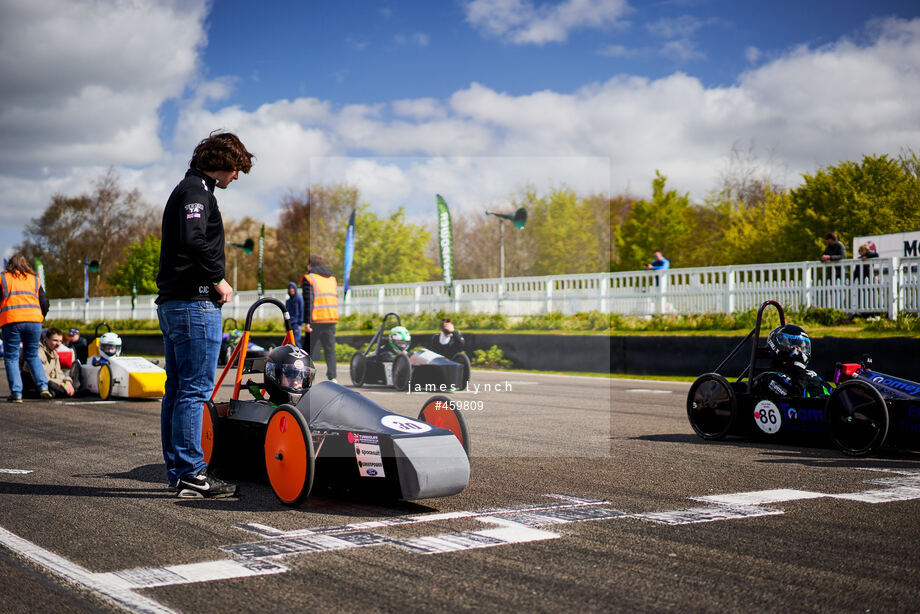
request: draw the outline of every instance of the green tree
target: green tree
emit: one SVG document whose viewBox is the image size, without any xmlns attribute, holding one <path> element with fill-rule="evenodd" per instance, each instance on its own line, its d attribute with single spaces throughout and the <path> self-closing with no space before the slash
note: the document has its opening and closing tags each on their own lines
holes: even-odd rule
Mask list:
<svg viewBox="0 0 920 614">
<path fill-rule="evenodd" d="M 855 236 L 910 231 L 920 228 L 920 178 L 917 155 L 910 150 L 895 158 L 884 155 L 864 156 L 861 162 L 846 161 L 820 169 L 812 175 L 804 174 L 804 184 L 791 192 L 795 215 L 799 223 L 794 233 L 790 235 L 790 260 L 813 260 L 823 249 L 822 237 L 829 231 L 837 231 L 841 241 L 846 245 Z"/>
<path fill-rule="evenodd" d="M 624 223 L 619 227 L 616 238 L 618 257 L 617 269 L 624 270 L 641 268 L 652 259 L 655 251 L 662 251 L 672 264 L 678 266 L 683 262 L 684 250 L 692 228 L 689 219 L 691 208 L 688 194 L 679 195 L 676 190 L 666 191 L 666 177 L 656 170 L 656 178 L 652 181 L 653 197 L 651 201 L 640 200 L 634 203 Z"/>
<path fill-rule="evenodd" d="M 161 240 L 157 237 L 149 235 L 139 242 L 135 242 L 124 248 L 124 262 L 115 266 L 114 270 L 108 277 L 109 284 L 121 295 L 130 295 L 135 282 L 138 295 L 156 294 L 158 290 L 156 280 L 159 268 L 159 260 L 161 245 Z"/>
<path fill-rule="evenodd" d="M 362 285 L 419 282 L 430 280 L 439 271 L 427 253 L 426 248 L 431 240 L 431 234 L 424 228 L 406 221 L 404 208 L 400 208 L 392 215 L 382 218 L 372 212 L 369 205 L 363 203 L 358 209 L 356 217 L 356 239 L 353 266 L 350 276 L 350 285 Z M 336 234 L 334 250 L 336 254 L 343 254 L 346 230 L 344 226 Z M 341 281 L 343 272 L 340 257 L 332 267 L 337 278 Z"/>
<path fill-rule="evenodd" d="M 770 262 L 785 262 L 797 260 L 790 252 L 790 243 L 786 238 L 795 233 L 797 224 L 794 214 L 792 198 L 786 190 L 775 190 L 768 187 L 764 191 L 762 200 L 754 204 L 748 205 L 739 200 L 730 209 L 719 246 L 719 251 L 722 255 L 722 261 L 718 264 L 748 264 Z"/>
<path fill-rule="evenodd" d="M 83 295 L 83 263 L 85 256 L 99 261 L 100 271 L 90 275 L 90 295 L 112 295 L 115 290 L 107 282 L 107 277 L 120 263 L 125 247 L 149 234 L 158 235 L 160 231 L 160 218 L 150 206 L 143 202 L 137 190 L 128 191 L 121 187 L 116 172 L 110 169 L 94 181 L 94 192 L 77 196 L 53 195 L 49 205 L 41 215 L 31 220 L 24 230 L 24 242 L 16 248 L 32 261 L 36 256 L 44 262 L 46 277 L 46 291 L 51 298 L 78 297 Z"/>
<path fill-rule="evenodd" d="M 580 198 L 569 188 L 553 189 L 546 197 L 537 198 L 533 194 L 530 199 L 533 203 L 528 224 L 522 232 L 529 232 L 531 241 L 535 243 L 536 251 L 532 275 L 551 275 L 595 272 L 604 270 L 609 261 L 609 251 L 606 245 L 602 245 L 603 234 L 598 232 L 598 222 L 603 226 L 605 215 L 594 207 L 591 201 Z"/>
</svg>

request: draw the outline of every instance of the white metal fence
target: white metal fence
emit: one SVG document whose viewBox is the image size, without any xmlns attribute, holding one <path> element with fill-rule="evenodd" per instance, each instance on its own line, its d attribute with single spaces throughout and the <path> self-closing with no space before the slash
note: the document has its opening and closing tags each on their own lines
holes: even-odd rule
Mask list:
<svg viewBox="0 0 920 614">
<path fill-rule="evenodd" d="M 572 275 L 455 281 L 451 296 L 440 282 L 362 286 L 352 287 L 346 300 L 339 289 L 340 314 L 368 313 L 380 315 L 390 311 L 416 314 L 430 311 L 500 313 L 511 316 L 535 315 L 552 312 L 571 314 L 590 311 L 636 315 L 721 312 L 730 313 L 758 307 L 764 300 L 775 299 L 787 307 L 822 307 L 839 309 L 848 313 L 885 314 L 893 318 L 900 312 L 920 312 L 920 258 L 848 260 L 835 263 L 803 262 Z M 95 298 L 86 303 L 81 299 L 52 299 L 49 318 L 91 321 L 102 319 L 156 319 L 155 296 L 138 296 L 133 309 L 130 297 Z M 224 307 L 224 316 L 241 320 L 257 297 L 255 290 L 235 293 L 232 303 Z M 271 306 L 262 306 L 255 318 L 276 317 Z M 286 300 L 286 289 L 268 290 L 264 295 Z"/>
</svg>

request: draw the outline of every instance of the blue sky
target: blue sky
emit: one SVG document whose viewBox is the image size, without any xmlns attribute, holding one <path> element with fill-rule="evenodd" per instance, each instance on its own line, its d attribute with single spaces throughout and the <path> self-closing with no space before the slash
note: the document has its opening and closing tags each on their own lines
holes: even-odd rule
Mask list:
<svg viewBox="0 0 920 614">
<path fill-rule="evenodd" d="M 138 189 L 146 201 L 159 208 L 181 175 L 195 142 L 217 127 L 236 131 L 258 156 L 252 172 L 219 196 L 226 216 L 276 220 L 279 197 L 315 181 L 355 183 L 378 214 L 405 207 L 411 219 L 429 224 L 438 192 L 460 213 L 504 207 L 527 185 L 542 191 L 565 184 L 582 193 L 648 195 L 656 169 L 668 176 L 670 185 L 701 201 L 717 184 L 733 147 L 743 149 L 772 180 L 791 187 L 822 165 L 919 146 L 920 132 L 920 2 L 775 2 L 580 0 L 461 0 L 442 2 L 263 2 L 184 0 L 6 0 L 0 10 L 0 139 L 0 250 L 6 253 L 22 239 L 22 227 L 48 204 L 52 194 L 76 195 L 91 190 L 93 180 L 112 165 L 125 186 Z"/>
<path fill-rule="evenodd" d="M 631 3 L 621 19 L 602 28 L 574 27 L 564 42 L 550 41 L 540 44 L 516 44 L 477 29 L 468 19 L 462 2 L 325 2 L 319 3 L 261 2 L 257 11 L 250 1 L 216 0 L 207 21 L 208 43 L 202 58 L 210 75 L 233 74 L 239 78 L 233 101 L 251 110 L 268 100 L 314 96 L 344 104 L 369 103 L 421 97 L 446 97 L 474 81 L 515 96 L 546 89 L 567 93 L 589 83 L 605 81 L 615 74 L 631 74 L 656 79 L 680 70 L 696 76 L 707 86 L 730 85 L 744 71 L 763 60 L 780 55 L 801 44 L 819 48 L 845 37 L 860 38 L 872 17 L 898 16 L 907 18 L 920 15 L 920 3 L 903 1 L 843 2 L 826 0 L 751 2 L 693 0 Z M 759 50 L 758 61 L 751 62 L 746 55 L 750 47 Z M 685 44 L 666 52 L 662 47 L 675 40 Z"/>
</svg>

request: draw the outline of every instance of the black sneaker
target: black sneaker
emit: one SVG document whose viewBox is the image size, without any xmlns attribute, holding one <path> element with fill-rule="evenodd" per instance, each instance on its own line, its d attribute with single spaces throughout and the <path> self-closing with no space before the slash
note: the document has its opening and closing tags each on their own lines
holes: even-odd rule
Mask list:
<svg viewBox="0 0 920 614">
<path fill-rule="evenodd" d="M 187 476 L 179 479 L 177 487 L 177 496 L 180 498 L 222 498 L 231 497 L 237 494 L 237 486 L 207 475 L 203 473 L 196 476 Z"/>
<path fill-rule="evenodd" d="M 18 395 L 10 395 L 7 400 L 8 402 L 13 403 L 22 403 L 22 397 Z"/>
</svg>

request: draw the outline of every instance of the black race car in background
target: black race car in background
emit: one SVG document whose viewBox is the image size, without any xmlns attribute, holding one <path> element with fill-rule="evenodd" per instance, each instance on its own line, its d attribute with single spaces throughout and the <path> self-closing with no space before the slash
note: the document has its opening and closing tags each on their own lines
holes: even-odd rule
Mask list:
<svg viewBox="0 0 920 614">
<path fill-rule="evenodd" d="M 812 445 L 833 445 L 849 456 L 864 456 L 874 452 L 884 445 L 897 448 L 920 450 L 920 383 L 872 371 L 872 359 L 866 356 L 858 363 L 838 363 L 833 380 L 835 387 L 827 396 L 792 396 L 775 394 L 768 388 L 758 386 L 761 377 L 769 377 L 769 355 L 760 337 L 762 316 L 766 307 L 773 306 L 779 311 L 780 326 L 786 325 L 783 309 L 777 301 L 767 301 L 759 308 L 755 327 L 729 354 L 713 372 L 701 375 L 691 386 L 687 400 L 688 419 L 695 432 L 704 439 L 719 440 L 731 435 Z M 729 381 L 720 371 L 749 340 L 752 344 L 749 364 L 734 381 Z"/>
<path fill-rule="evenodd" d="M 398 314 L 386 313 L 377 332 L 371 339 L 364 352 L 355 352 L 350 364 L 350 375 L 353 383 L 357 388 L 369 383 L 390 386 L 400 391 L 423 392 L 451 392 L 465 390 L 469 382 L 471 370 L 470 360 L 464 352 L 459 352 L 449 359 L 428 349 L 420 348 L 411 353 L 405 350 L 400 351 L 390 346 L 386 332 L 388 321 L 392 317 L 392 328 L 401 327 L 401 320 Z"/>
</svg>

